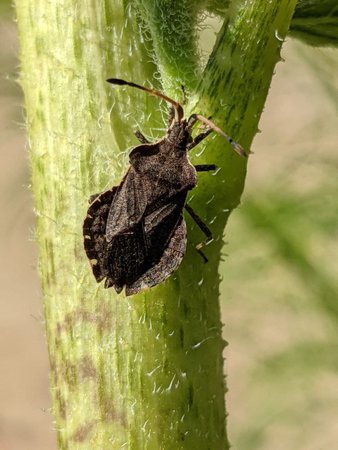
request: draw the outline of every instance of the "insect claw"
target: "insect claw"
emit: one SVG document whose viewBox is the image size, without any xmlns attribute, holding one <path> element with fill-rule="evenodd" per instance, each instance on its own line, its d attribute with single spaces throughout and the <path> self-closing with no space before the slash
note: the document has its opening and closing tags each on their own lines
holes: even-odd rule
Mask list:
<svg viewBox="0 0 338 450">
<path fill-rule="evenodd" d="M 201 245 L 197 245 L 196 248 L 197 251 L 203 259 L 205 264 L 208 263 L 209 260 L 208 259 L 205 255 L 200 248 L 197 248 Z"/>
</svg>

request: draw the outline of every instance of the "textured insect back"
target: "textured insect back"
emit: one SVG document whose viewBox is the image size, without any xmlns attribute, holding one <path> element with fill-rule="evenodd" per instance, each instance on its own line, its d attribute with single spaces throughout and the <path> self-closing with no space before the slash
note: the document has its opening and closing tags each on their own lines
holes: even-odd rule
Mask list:
<svg viewBox="0 0 338 450">
<path fill-rule="evenodd" d="M 214 170 L 214 165 L 193 166 L 188 159 L 188 151 L 214 131 L 225 137 L 240 155 L 245 156 L 245 151 L 212 122 L 200 115 L 194 115 L 185 121 L 182 105 L 157 91 L 133 83 L 118 79 L 109 79 L 108 82 L 117 85 L 125 85 L 142 90 L 153 96 L 160 98 L 171 104 L 174 113 L 166 136 L 158 141 L 150 144 L 139 131 L 136 135 L 142 143 L 130 152 L 130 166 L 120 185 L 96 196 L 90 205 L 83 226 L 84 246 L 97 282 L 105 280 L 105 288 L 114 287 L 119 294 L 125 287 L 126 295 L 131 295 L 156 285 L 168 278 L 180 265 L 186 250 L 186 226 L 183 215 L 184 207 L 206 236 L 208 243 L 212 240 L 211 231 L 191 208 L 185 205 L 188 191 L 197 185 L 197 171 Z M 192 129 L 197 120 L 206 124 L 209 128 L 192 139 Z M 201 250 L 203 244 L 198 244 L 196 248 L 206 262 L 206 257 Z"/>
</svg>

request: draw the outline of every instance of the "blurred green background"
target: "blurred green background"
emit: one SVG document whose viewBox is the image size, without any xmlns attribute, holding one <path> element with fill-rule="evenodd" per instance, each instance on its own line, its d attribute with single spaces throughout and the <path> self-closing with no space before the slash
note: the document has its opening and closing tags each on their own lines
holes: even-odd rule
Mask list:
<svg viewBox="0 0 338 450">
<path fill-rule="evenodd" d="M 249 162 L 247 182 L 241 206 L 233 213 L 225 235 L 224 261 L 221 266 L 222 282 L 222 314 L 225 325 L 224 336 L 230 345 L 225 349 L 227 381 L 228 430 L 234 450 L 317 450 L 338 448 L 338 289 L 337 281 L 338 263 L 337 153 L 338 131 L 338 62 L 336 50 L 310 47 L 289 38 L 281 51 L 285 62 L 278 64 L 260 126 L 262 132 L 256 137 Z M 2 361 L 0 380 L 0 448 L 6 450 L 56 450 L 48 389 L 48 360 L 45 346 L 42 301 L 36 270 L 36 249 L 34 243 L 34 209 L 29 187 L 29 169 L 21 91 L 16 82 L 18 67 L 18 47 L 13 13 L 3 0 L 0 4 L 0 140 L 1 150 L 0 203 L 1 219 L 0 247 L 1 351 Z"/>
</svg>

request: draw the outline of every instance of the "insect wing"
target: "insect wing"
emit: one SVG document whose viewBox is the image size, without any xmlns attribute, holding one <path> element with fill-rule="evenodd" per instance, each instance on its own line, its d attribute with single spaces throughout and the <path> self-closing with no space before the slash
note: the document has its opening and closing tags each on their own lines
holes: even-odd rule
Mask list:
<svg viewBox="0 0 338 450">
<path fill-rule="evenodd" d="M 159 206 L 153 205 L 147 209 L 143 222 L 143 228 L 147 251 L 147 260 L 142 272 L 134 282 L 126 284 L 126 294 L 129 295 L 133 294 L 148 287 L 155 286 L 167 278 L 180 264 L 184 255 L 186 247 L 186 226 L 182 215 L 182 211 L 187 194 L 183 192 L 169 199 L 168 203 Z"/>
<path fill-rule="evenodd" d="M 105 285 L 106 289 L 113 285 L 117 292 L 121 292 L 125 285 L 132 283 L 140 277 L 148 267 L 148 253 L 142 223 L 140 223 L 128 230 L 128 233 L 119 234 L 113 237 L 111 241 L 107 244 L 108 248 L 107 253 L 107 263 L 108 273 Z"/>
<path fill-rule="evenodd" d="M 127 296 L 135 294 L 143 290 L 154 286 L 162 282 L 172 274 L 177 269 L 181 262 L 185 253 L 186 247 L 187 235 L 185 222 L 182 216 L 181 216 L 175 228 L 168 244 L 158 262 L 143 273 L 139 277 L 135 282 L 126 286 L 126 294 Z"/>
<path fill-rule="evenodd" d="M 116 235 L 108 244 L 107 259 L 108 274 L 105 287 L 113 286 L 119 293 L 125 285 L 127 296 L 130 289 L 134 293 L 138 292 L 148 285 L 153 286 L 170 275 L 180 263 L 184 253 L 186 242 L 185 224 L 182 225 L 182 210 L 186 194 L 181 194 L 164 204 L 154 204 L 148 207 L 142 220 L 133 227 L 129 228 L 127 232 Z M 115 207 L 115 198 L 111 207 Z M 158 269 L 162 273 L 157 273 Z"/>
<path fill-rule="evenodd" d="M 111 205 L 108 216 L 106 230 L 106 239 L 109 243 L 115 236 L 129 232 L 136 224 L 140 222 L 145 210 L 147 206 L 147 194 L 148 190 L 146 184 L 146 180 L 141 178 L 141 176 L 131 167 L 128 171 L 124 179 L 120 185 L 114 197 L 114 201 Z"/>
<path fill-rule="evenodd" d="M 159 227 L 166 229 L 170 235 L 176 224 L 179 216 L 182 211 L 184 202 L 181 204 L 176 201 L 172 201 L 156 208 L 152 208 L 147 211 L 144 217 L 144 232 L 149 236 L 156 233 Z"/>
</svg>

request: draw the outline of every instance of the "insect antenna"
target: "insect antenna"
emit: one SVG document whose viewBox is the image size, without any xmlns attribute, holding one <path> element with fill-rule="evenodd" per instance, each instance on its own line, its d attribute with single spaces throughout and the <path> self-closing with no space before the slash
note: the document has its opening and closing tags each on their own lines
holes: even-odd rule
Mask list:
<svg viewBox="0 0 338 450">
<path fill-rule="evenodd" d="M 183 117 L 184 114 L 182 106 L 177 102 L 158 91 L 130 82 L 120 79 L 112 78 L 105 80 L 108 82 L 112 84 L 119 85 L 128 85 L 128 86 L 137 88 L 146 92 L 153 96 L 158 97 L 166 101 L 172 105 L 175 111 L 175 120 L 176 122 L 180 122 Z"/>
<path fill-rule="evenodd" d="M 232 146 L 237 153 L 241 156 L 246 157 L 248 156 L 242 146 L 237 143 L 229 136 L 218 127 L 210 120 L 196 113 L 195 117 L 200 121 L 204 123 L 220 135 L 224 137 Z"/>
</svg>

